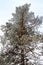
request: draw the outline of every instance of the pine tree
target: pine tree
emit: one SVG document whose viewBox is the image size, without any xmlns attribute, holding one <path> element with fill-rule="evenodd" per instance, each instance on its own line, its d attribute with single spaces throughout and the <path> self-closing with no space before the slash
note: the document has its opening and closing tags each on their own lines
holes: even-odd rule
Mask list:
<svg viewBox="0 0 43 65">
<path fill-rule="evenodd" d="M 8 65 L 18 65 L 19 64 L 19 65 L 29 65 L 30 64 L 31 65 L 31 62 L 29 63 L 29 59 L 32 59 L 31 57 L 32 57 L 32 55 L 33 55 L 33 57 L 34 57 L 34 52 L 33 52 L 36 46 L 37 46 L 37 43 L 40 40 L 39 37 L 36 35 L 37 33 L 36 33 L 36 30 L 38 27 L 42 23 L 42 18 L 37 16 L 36 18 L 34 14 L 34 12 L 31 12 L 29 11 L 30 4 L 28 5 L 28 4 L 25 4 L 26 5 L 20 6 L 20 7 L 16 7 L 16 13 L 12 13 L 13 16 L 14 17 L 9 20 L 9 22 L 6 22 L 6 25 L 2 26 L 2 30 L 4 32 L 4 36 L 3 36 L 4 42 L 5 42 L 4 46 L 3 46 L 2 54 L 1 54 L 3 57 L 6 64 Z M 31 55 L 31 57 L 29 57 L 29 53 Z M 35 58 L 32 58 L 35 59 Z M 37 60 L 37 57 L 36 60 Z M 31 52 L 31 54 L 30 53 Z M 5 49 L 5 50 L 4 49 Z M 32 53 L 33 53 L 33 54 Z"/>
</svg>

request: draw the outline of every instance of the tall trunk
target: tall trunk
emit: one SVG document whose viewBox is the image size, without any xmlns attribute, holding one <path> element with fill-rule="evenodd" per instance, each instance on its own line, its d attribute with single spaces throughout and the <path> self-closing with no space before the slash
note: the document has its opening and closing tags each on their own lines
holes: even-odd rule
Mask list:
<svg viewBox="0 0 43 65">
<path fill-rule="evenodd" d="M 21 21 L 22 19 L 21 24 L 21 28 L 19 36 L 19 38 L 23 37 L 21 36 L 25 34 L 25 29 L 24 18 L 24 13 L 23 11 L 22 16 Z M 25 65 L 24 60 L 24 49 L 21 49 L 21 65 Z"/>
<path fill-rule="evenodd" d="M 24 49 L 21 49 L 21 65 L 25 65 L 24 62 Z"/>
</svg>

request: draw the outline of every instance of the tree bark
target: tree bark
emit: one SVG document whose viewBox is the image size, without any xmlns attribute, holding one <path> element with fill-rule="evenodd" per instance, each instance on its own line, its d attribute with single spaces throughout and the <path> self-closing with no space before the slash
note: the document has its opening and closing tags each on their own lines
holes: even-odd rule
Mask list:
<svg viewBox="0 0 43 65">
<path fill-rule="evenodd" d="M 24 49 L 21 49 L 21 65 L 25 65 L 24 60 Z"/>
</svg>

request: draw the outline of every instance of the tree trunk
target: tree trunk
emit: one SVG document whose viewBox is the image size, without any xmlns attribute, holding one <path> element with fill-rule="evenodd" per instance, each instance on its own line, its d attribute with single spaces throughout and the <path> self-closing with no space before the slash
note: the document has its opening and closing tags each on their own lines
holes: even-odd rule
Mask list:
<svg viewBox="0 0 43 65">
<path fill-rule="evenodd" d="M 24 49 L 21 49 L 21 65 L 25 65 L 24 62 Z"/>
</svg>

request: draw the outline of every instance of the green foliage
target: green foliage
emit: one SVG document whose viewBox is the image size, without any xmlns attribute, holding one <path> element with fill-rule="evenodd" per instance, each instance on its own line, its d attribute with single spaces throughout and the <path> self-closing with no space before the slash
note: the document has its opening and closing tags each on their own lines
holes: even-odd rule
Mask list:
<svg viewBox="0 0 43 65">
<path fill-rule="evenodd" d="M 33 41 L 36 42 L 36 40 L 34 40 L 34 35 L 36 39 L 35 32 L 36 31 L 36 28 L 39 28 L 37 26 L 39 26 L 42 23 L 42 19 L 40 17 L 35 17 L 34 13 L 33 12 L 29 12 L 30 3 L 29 5 L 28 4 L 25 4 L 25 5 L 19 7 L 16 7 L 16 13 L 12 13 L 13 16 L 13 18 L 11 18 L 11 20 L 9 20 L 9 22 L 6 23 L 6 25 L 2 26 L 2 30 L 4 32 L 4 38 L 3 38 L 4 41 L 6 41 L 3 48 L 3 46 L 2 55 L 6 59 L 4 60 L 6 62 L 7 65 L 13 65 L 14 63 L 16 65 L 20 64 L 23 65 L 24 63 L 23 61 L 25 61 L 27 57 L 26 57 L 26 54 L 28 54 L 30 52 L 33 53 L 34 50 L 36 45 L 33 43 Z M 22 51 L 24 52 L 22 53 Z M 27 58 L 30 59 L 30 58 Z M 3 42 L 2 42 L 3 43 Z M 34 54 L 33 54 L 34 55 Z M 23 57 L 22 57 L 23 56 Z M 34 57 L 34 56 L 33 56 Z M 28 60 L 29 61 L 29 60 Z M 35 61 L 34 61 L 35 62 Z M 30 64 L 31 64 L 31 63 Z"/>
</svg>

